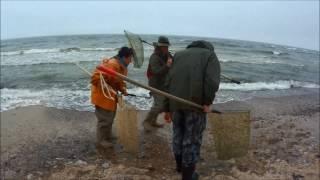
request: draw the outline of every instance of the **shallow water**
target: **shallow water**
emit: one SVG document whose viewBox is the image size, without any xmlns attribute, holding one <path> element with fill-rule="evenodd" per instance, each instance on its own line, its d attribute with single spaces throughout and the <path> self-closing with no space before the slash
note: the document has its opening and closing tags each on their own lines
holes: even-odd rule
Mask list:
<svg viewBox="0 0 320 180">
<path fill-rule="evenodd" d="M 23 106 L 38 104 L 54 107 L 91 111 L 92 107 L 89 100 L 89 77 L 73 63 L 78 63 L 89 71 L 93 71 L 103 57 L 109 57 L 115 55 L 118 49 L 127 43 L 124 35 L 77 35 L 72 36 L 59 36 L 18 39 L 1 41 L 1 111 Z M 203 38 L 180 36 L 169 36 L 172 46 L 169 48 L 173 51 L 181 50 L 194 40 L 202 39 L 212 42 L 222 67 L 222 73 L 242 82 L 240 85 L 233 84 L 223 79 L 218 95 L 215 101 L 216 103 L 234 100 L 241 100 L 251 98 L 258 95 L 287 95 L 295 92 L 302 88 L 306 91 L 319 88 L 319 52 L 305 49 L 271 44 L 234 40 L 211 38 Z M 129 77 L 147 85 L 147 79 L 145 75 L 148 63 L 148 59 L 153 50 L 149 45 L 144 45 L 144 64 L 139 70 L 129 65 Z M 153 100 L 129 97 L 126 99 L 141 109 L 149 109 Z M 139 95 L 148 96 L 148 91 L 129 85 L 129 92 Z M 149 35 L 141 35 L 142 39 L 152 42 L 157 40 L 157 36 Z"/>
</svg>

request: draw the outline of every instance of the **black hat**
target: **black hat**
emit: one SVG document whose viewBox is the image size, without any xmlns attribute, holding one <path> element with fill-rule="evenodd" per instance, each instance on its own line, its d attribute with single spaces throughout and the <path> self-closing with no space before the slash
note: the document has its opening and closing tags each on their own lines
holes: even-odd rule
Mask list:
<svg viewBox="0 0 320 180">
<path fill-rule="evenodd" d="M 133 55 L 133 49 L 131 48 L 129 48 L 125 46 L 123 48 L 122 46 L 118 52 L 118 56 L 121 57 L 128 57 L 132 55 Z"/>
<path fill-rule="evenodd" d="M 154 42 L 153 45 L 156 46 L 170 46 L 170 43 L 167 37 L 163 36 L 159 36 L 158 41 L 159 42 Z"/>
</svg>

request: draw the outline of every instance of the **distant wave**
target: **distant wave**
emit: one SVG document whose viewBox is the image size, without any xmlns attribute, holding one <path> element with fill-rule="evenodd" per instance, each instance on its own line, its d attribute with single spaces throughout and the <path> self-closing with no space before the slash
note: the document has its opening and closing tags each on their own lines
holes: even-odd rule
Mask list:
<svg viewBox="0 0 320 180">
<path fill-rule="evenodd" d="M 61 52 L 63 53 L 72 52 L 89 51 L 116 51 L 119 49 L 117 48 L 101 48 L 103 47 L 97 48 L 83 48 L 75 47 L 71 47 L 69 48 L 61 48 L 43 49 L 34 49 L 15 51 L 11 51 L 1 52 L 1 56 L 9 56 L 18 55 L 31 54 L 48 53 L 57 53 Z"/>
<path fill-rule="evenodd" d="M 305 66 L 303 64 L 299 64 L 290 62 L 282 62 L 280 61 L 267 59 L 259 61 L 254 60 L 250 59 L 245 59 L 247 60 L 242 59 L 238 60 L 236 58 L 233 60 L 226 59 L 224 58 L 220 58 L 219 61 L 225 63 L 236 63 L 253 64 L 262 64 L 260 65 L 269 64 L 279 64 L 292 66 L 301 67 Z"/>
<path fill-rule="evenodd" d="M 270 55 L 288 55 L 288 53 L 277 50 L 253 50 L 254 52 Z"/>
<path fill-rule="evenodd" d="M 288 47 L 285 49 L 292 50 L 297 50 L 297 48 L 293 47 Z"/>
<path fill-rule="evenodd" d="M 95 62 L 99 63 L 101 59 L 101 58 L 90 60 L 92 61 L 80 61 L 77 59 L 68 59 L 57 61 L 55 59 L 51 59 L 47 58 L 49 59 L 40 59 L 39 61 L 35 61 L 31 59 L 30 60 L 22 61 L 10 61 L 2 60 L 1 65 L 4 66 L 18 66 L 33 65 L 37 65 L 54 64 L 59 64 L 61 65 L 66 64 L 83 63 L 91 62 Z"/>
<path fill-rule="evenodd" d="M 220 88 L 220 89 L 225 90 L 234 90 L 245 91 L 264 90 L 278 90 L 282 89 L 299 88 L 320 88 L 320 86 L 317 84 L 312 83 L 308 82 L 304 82 L 294 81 L 293 80 L 289 81 L 283 80 L 278 80 L 280 81 L 270 82 L 264 82 L 244 83 L 240 84 L 228 83 L 221 83 Z"/>
<path fill-rule="evenodd" d="M 278 55 L 283 54 L 281 52 L 277 51 L 273 51 L 271 52 L 275 55 Z"/>
<path fill-rule="evenodd" d="M 236 48 L 241 47 L 247 47 L 245 45 L 235 44 L 228 43 L 224 42 L 216 42 L 213 44 L 217 46 L 228 47 Z"/>
</svg>

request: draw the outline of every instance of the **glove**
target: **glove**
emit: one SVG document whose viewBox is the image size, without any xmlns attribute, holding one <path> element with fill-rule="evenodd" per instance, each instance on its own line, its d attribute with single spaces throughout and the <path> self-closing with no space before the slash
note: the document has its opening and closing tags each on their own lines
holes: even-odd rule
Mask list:
<svg viewBox="0 0 320 180">
<path fill-rule="evenodd" d="M 203 112 L 208 113 L 212 111 L 211 108 L 212 110 L 212 105 L 203 105 Z"/>
<path fill-rule="evenodd" d="M 123 96 L 127 96 L 128 94 L 126 90 L 124 89 L 123 89 L 120 91 Z"/>
<path fill-rule="evenodd" d="M 165 112 L 164 117 L 164 118 L 167 123 L 171 123 L 172 121 L 172 116 L 171 112 Z"/>
</svg>

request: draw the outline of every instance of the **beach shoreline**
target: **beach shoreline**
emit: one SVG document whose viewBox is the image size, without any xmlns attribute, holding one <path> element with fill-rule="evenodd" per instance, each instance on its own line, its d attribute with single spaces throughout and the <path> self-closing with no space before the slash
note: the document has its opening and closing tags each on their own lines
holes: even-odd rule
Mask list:
<svg viewBox="0 0 320 180">
<path fill-rule="evenodd" d="M 158 153 L 160 157 L 153 157 L 135 158 L 126 156 L 120 153 L 116 153 L 110 159 L 98 157 L 94 148 L 96 120 L 93 112 L 87 112 L 38 106 L 29 106 L 1 112 L 1 179 L 15 179 L 33 177 L 41 177 L 47 179 L 63 178 L 69 177 L 70 172 L 76 174 L 75 177 L 91 178 L 95 177 L 108 178 L 121 174 L 125 177 L 130 175 L 147 179 L 178 178 L 178 174 L 174 172 L 174 163 L 168 139 L 161 139 L 158 143 L 151 139 L 146 142 L 146 146 L 163 147 Z M 319 93 L 311 93 L 306 95 L 265 98 L 254 98 L 242 103 L 251 109 L 251 125 L 250 150 L 246 157 L 225 161 L 216 160 L 208 150 L 211 142 L 204 141 L 202 154 L 204 159 L 199 163 L 198 169 L 204 179 L 227 177 L 237 179 L 255 179 L 303 177 L 307 179 L 316 179 L 320 176 L 317 167 L 319 170 Z M 222 107 L 226 108 L 240 105 L 238 101 L 214 105 L 218 108 Z M 165 156 L 167 160 L 157 167 L 158 162 L 162 161 Z M 170 131 L 169 124 L 163 131 Z M 87 173 L 81 173 L 85 168 Z M 136 168 L 134 174 L 132 168 Z M 108 168 L 104 167 L 107 162 Z M 85 162 L 81 166 L 81 161 Z M 155 152 L 150 150 L 151 154 Z"/>
</svg>

